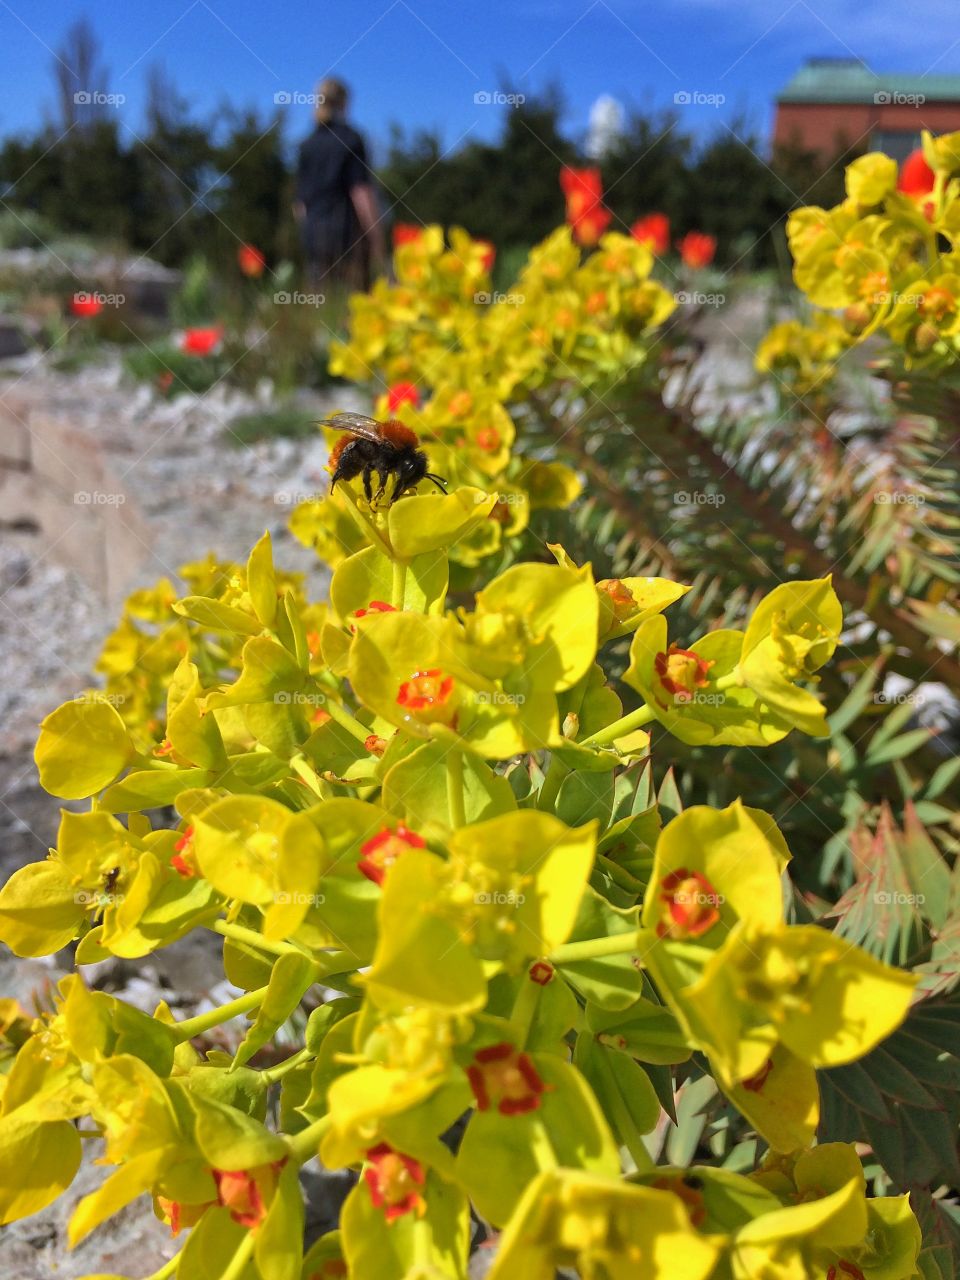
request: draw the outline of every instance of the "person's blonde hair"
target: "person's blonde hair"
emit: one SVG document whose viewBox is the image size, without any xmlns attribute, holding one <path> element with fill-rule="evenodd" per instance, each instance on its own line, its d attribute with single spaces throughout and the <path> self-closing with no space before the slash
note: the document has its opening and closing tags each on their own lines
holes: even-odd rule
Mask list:
<svg viewBox="0 0 960 1280">
<path fill-rule="evenodd" d="M 315 109 L 315 116 L 318 123 L 326 123 L 345 112 L 349 96 L 349 91 L 346 85 L 338 79 L 333 77 L 326 77 L 317 87 L 317 103 Z"/>
</svg>

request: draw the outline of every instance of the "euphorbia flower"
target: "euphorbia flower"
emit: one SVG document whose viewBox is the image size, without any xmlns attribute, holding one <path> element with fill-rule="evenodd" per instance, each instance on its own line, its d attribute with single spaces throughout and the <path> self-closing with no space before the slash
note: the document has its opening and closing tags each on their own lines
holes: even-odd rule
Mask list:
<svg viewBox="0 0 960 1280">
<path fill-rule="evenodd" d="M 543 1095 L 550 1087 L 544 1083 L 529 1056 L 506 1041 L 477 1050 L 466 1072 L 479 1111 L 494 1109 L 504 1116 L 524 1113 L 538 1109 Z"/>
<path fill-rule="evenodd" d="M 172 867 L 184 878 L 196 878 L 199 874 L 193 850 L 193 844 L 194 830 L 193 826 L 188 826 L 177 841 L 175 845 L 175 852 L 170 861 Z"/>
<path fill-rule="evenodd" d="M 612 215 L 602 204 L 602 178 L 598 167 L 579 169 L 565 166 L 560 172 L 560 184 L 566 198 L 566 220 L 571 226 L 574 237 L 580 245 L 591 246 L 596 244 L 612 219 Z"/>
<path fill-rule="evenodd" d="M 552 981 L 555 975 L 555 969 L 548 961 L 538 960 L 529 968 L 528 975 L 530 980 L 541 986 L 546 986 Z"/>
<path fill-rule="evenodd" d="M 656 930 L 658 937 L 683 939 L 701 937 L 719 921 L 720 896 L 703 874 L 682 868 L 670 873 L 661 880 L 659 898 L 663 918 L 657 923 Z"/>
<path fill-rule="evenodd" d="M 703 268 L 710 264 L 714 257 L 716 249 L 716 238 L 706 233 L 690 231 L 679 241 L 677 246 L 683 263 L 687 266 L 696 269 Z"/>
<path fill-rule="evenodd" d="M 388 394 L 388 410 L 389 414 L 395 414 L 403 404 L 408 403 L 417 409 L 420 399 L 420 395 L 416 386 L 409 382 L 399 382 L 389 387 Z"/>
<path fill-rule="evenodd" d="M 683 649 L 672 643 L 666 652 L 661 652 L 656 655 L 654 665 L 655 673 L 662 688 L 677 702 L 684 703 L 692 700 L 697 689 L 706 687 L 709 683 L 707 673 L 713 662 L 703 659 L 695 651 Z M 662 707 L 668 705 L 661 702 Z"/>
<path fill-rule="evenodd" d="M 707 1215 L 702 1188 L 702 1181 L 695 1173 L 661 1175 L 648 1184 L 654 1189 L 666 1191 L 678 1197 L 687 1209 L 693 1227 L 701 1227 L 706 1220 Z"/>
<path fill-rule="evenodd" d="M 835 1265 L 831 1265 L 827 1270 L 826 1280 L 842 1280 L 842 1277 L 848 1277 L 848 1280 L 865 1280 L 864 1272 L 854 1264 L 846 1260 L 841 1260 Z"/>
<path fill-rule="evenodd" d="M 262 275 L 266 265 L 266 261 L 262 252 L 251 244 L 245 244 L 240 245 L 237 253 L 238 263 L 242 273 L 251 278 L 258 278 Z"/>
<path fill-rule="evenodd" d="M 615 617 L 620 620 L 637 611 L 637 605 L 633 595 L 621 579 L 605 579 L 597 583 L 597 589 L 604 592 L 612 604 Z"/>
<path fill-rule="evenodd" d="M 212 1174 L 217 1187 L 219 1204 L 228 1209 L 233 1220 L 240 1225 L 250 1228 L 258 1227 L 265 1217 L 276 1186 L 279 1172 L 285 1162 L 281 1160 L 247 1170 L 230 1171 L 213 1168 Z"/>
<path fill-rule="evenodd" d="M 84 292 L 79 292 L 73 295 L 70 304 L 70 309 L 73 314 L 79 317 L 90 318 L 99 314 L 103 308 L 103 303 L 97 295 Z"/>
<path fill-rule="evenodd" d="M 394 225 L 392 236 L 394 248 L 419 241 L 423 234 L 423 229 L 419 225 L 398 222 Z"/>
<path fill-rule="evenodd" d="M 494 452 L 500 447 L 501 441 L 500 435 L 496 428 L 491 426 L 481 428 L 478 432 L 475 439 L 478 447 L 485 452 Z"/>
<path fill-rule="evenodd" d="M 385 827 L 376 835 L 365 842 L 361 847 L 361 858 L 357 865 L 362 874 L 377 885 L 382 885 L 387 870 L 405 852 L 411 848 L 425 848 L 425 841 L 422 836 L 409 830 L 402 824 L 395 829 Z"/>
<path fill-rule="evenodd" d="M 670 224 L 666 214 L 655 212 L 636 219 L 631 228 L 631 236 L 640 243 L 646 245 L 658 256 L 662 256 L 668 251 L 670 242 Z"/>
<path fill-rule="evenodd" d="M 366 737 L 364 741 L 364 748 L 369 752 L 379 758 L 383 756 L 387 747 L 387 740 L 377 734 L 371 734 Z"/>
<path fill-rule="evenodd" d="M 396 1151 L 388 1143 L 381 1143 L 366 1152 L 366 1165 L 364 1175 L 374 1207 L 383 1209 L 388 1223 L 410 1212 L 421 1218 L 426 1210 L 426 1203 L 419 1189 L 425 1184 L 426 1176 L 422 1165 L 412 1157 Z"/>
<path fill-rule="evenodd" d="M 455 709 L 452 702 L 455 687 L 453 678 L 438 668 L 431 668 L 413 673 L 410 678 L 401 684 L 396 699 L 399 706 L 424 723 L 438 722 L 451 723 L 455 716 Z"/>
<path fill-rule="evenodd" d="M 208 327 L 186 329 L 180 344 L 183 353 L 202 357 L 209 356 L 223 339 L 224 331 L 222 324 Z"/>
<path fill-rule="evenodd" d="M 169 1225 L 173 1236 L 177 1237 L 182 1229 L 188 1229 L 196 1225 L 206 1210 L 218 1201 L 211 1201 L 199 1204 L 185 1204 L 178 1201 L 172 1201 L 160 1196 L 156 1196 L 156 1205 Z"/>
</svg>

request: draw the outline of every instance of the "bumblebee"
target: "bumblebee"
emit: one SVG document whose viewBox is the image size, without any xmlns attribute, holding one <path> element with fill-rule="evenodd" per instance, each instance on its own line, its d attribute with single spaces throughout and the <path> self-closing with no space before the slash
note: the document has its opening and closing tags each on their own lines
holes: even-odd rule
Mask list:
<svg viewBox="0 0 960 1280">
<path fill-rule="evenodd" d="M 350 480 L 361 474 L 366 500 L 373 505 L 383 497 L 391 476 L 396 477 L 389 504 L 424 479 L 432 481 L 443 493 L 447 493 L 446 480 L 427 471 L 428 460 L 416 434 L 402 423 L 392 420 L 382 423 L 366 416 L 344 412 L 327 419 L 322 424 L 346 433 L 336 441 L 330 455 L 329 464 L 333 471 L 331 492 L 339 480 Z M 372 490 L 372 477 L 375 472 L 380 484 L 374 496 Z"/>
</svg>

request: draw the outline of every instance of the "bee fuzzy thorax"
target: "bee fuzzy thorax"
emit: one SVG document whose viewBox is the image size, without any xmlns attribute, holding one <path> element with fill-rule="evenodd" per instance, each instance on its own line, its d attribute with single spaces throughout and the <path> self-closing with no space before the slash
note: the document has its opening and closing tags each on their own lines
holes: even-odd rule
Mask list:
<svg viewBox="0 0 960 1280">
<path fill-rule="evenodd" d="M 419 444 L 419 439 L 415 432 L 400 421 L 392 420 L 380 424 L 380 434 L 382 439 L 399 449 L 408 448 L 416 448 Z"/>
</svg>

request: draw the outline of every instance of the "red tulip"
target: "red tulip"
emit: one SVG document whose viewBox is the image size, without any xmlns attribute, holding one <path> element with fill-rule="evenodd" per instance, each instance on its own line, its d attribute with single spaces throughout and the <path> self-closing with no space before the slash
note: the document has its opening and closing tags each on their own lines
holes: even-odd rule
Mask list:
<svg viewBox="0 0 960 1280">
<path fill-rule="evenodd" d="M 579 244 L 589 246 L 595 245 L 612 220 L 612 215 L 602 204 L 603 191 L 601 174 L 598 168 L 577 169 L 565 166 L 560 173 L 560 184 L 566 198 L 566 220 L 571 225 L 574 237 Z"/>
<path fill-rule="evenodd" d="M 103 303 L 97 295 L 84 292 L 79 292 L 73 295 L 70 304 L 70 309 L 73 314 L 79 317 L 94 317 L 102 311 Z"/>
<path fill-rule="evenodd" d="M 693 268 L 703 268 L 710 264 L 714 257 L 716 249 L 716 238 L 706 233 L 690 231 L 677 244 L 682 261 L 687 266 Z"/>
<path fill-rule="evenodd" d="M 266 261 L 262 252 L 251 244 L 244 243 L 240 246 L 237 252 L 238 263 L 242 273 L 251 278 L 258 278 L 262 275 L 266 265 Z"/>
<path fill-rule="evenodd" d="M 662 213 L 656 212 L 637 219 L 631 227 L 631 234 L 639 243 L 648 245 L 655 255 L 662 256 L 668 251 L 670 243 L 670 226 L 668 216 Z"/>
<path fill-rule="evenodd" d="M 420 398 L 419 391 L 414 384 L 407 382 L 400 382 L 388 387 L 388 411 L 392 416 L 405 403 L 409 403 L 414 409 L 418 407 Z"/>
<path fill-rule="evenodd" d="M 478 240 L 474 243 L 483 247 L 484 251 L 482 262 L 483 270 L 488 273 L 492 270 L 496 257 L 496 247 L 490 242 L 486 240 Z"/>
<path fill-rule="evenodd" d="M 416 224 L 400 223 L 394 224 L 392 236 L 394 248 L 418 241 L 422 235 L 422 227 Z"/>
<path fill-rule="evenodd" d="M 190 328 L 185 330 L 181 343 L 181 349 L 184 353 L 200 357 L 210 356 L 222 340 L 224 333 L 223 325 L 214 325 L 209 327 L 197 328 Z"/>
<path fill-rule="evenodd" d="M 922 149 L 917 149 L 910 154 L 901 166 L 897 186 L 900 192 L 917 201 L 927 218 L 932 220 L 933 212 L 933 202 L 930 198 L 935 184 L 935 174 L 926 161 Z"/>
</svg>

